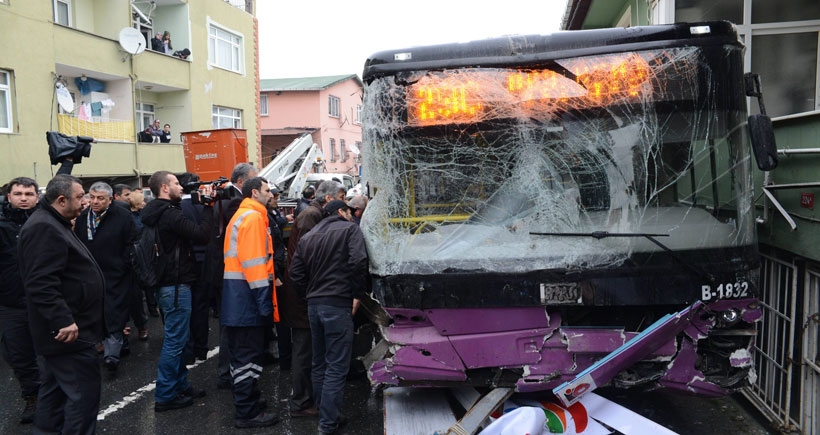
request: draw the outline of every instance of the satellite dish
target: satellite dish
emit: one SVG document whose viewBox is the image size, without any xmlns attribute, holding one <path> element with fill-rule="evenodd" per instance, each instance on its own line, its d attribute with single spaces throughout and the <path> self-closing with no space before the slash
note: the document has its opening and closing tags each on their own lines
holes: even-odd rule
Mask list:
<svg viewBox="0 0 820 435">
<path fill-rule="evenodd" d="M 123 50 L 133 55 L 141 54 L 145 50 L 146 44 L 145 38 L 140 31 L 132 27 L 124 27 L 119 34 L 119 42 Z"/>
<path fill-rule="evenodd" d="M 350 144 L 350 151 L 354 153 L 355 155 L 359 155 L 360 153 L 360 151 L 358 147 L 354 144 Z"/>
<path fill-rule="evenodd" d="M 72 112 L 74 109 L 74 102 L 69 91 L 63 84 L 58 82 L 56 85 L 56 90 L 57 100 L 60 107 L 66 112 Z"/>
</svg>

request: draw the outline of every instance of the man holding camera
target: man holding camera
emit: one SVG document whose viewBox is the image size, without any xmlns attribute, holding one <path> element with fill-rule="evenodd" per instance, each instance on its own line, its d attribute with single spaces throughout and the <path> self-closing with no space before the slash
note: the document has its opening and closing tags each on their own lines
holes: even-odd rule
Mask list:
<svg viewBox="0 0 820 435">
<path fill-rule="evenodd" d="M 211 205 L 206 204 L 201 223 L 194 222 L 186 217 L 180 207 L 182 188 L 176 176 L 168 171 L 157 171 L 149 178 L 149 186 L 156 199 L 148 203 L 142 211 L 142 222 L 147 227 L 158 227 L 160 240 L 163 249 L 161 263 L 168 265 L 162 271 L 156 298 L 163 315 L 164 339 L 159 361 L 155 395 L 155 411 L 160 412 L 187 407 L 193 404 L 193 398 L 203 397 L 206 392 L 191 387 L 188 382 L 188 372 L 183 360 L 183 352 L 189 337 L 189 326 L 191 311 L 191 285 L 198 277 L 192 243 L 207 243 L 211 234 L 212 214 Z M 209 196 L 212 190 L 211 186 L 203 186 L 202 195 Z"/>
</svg>

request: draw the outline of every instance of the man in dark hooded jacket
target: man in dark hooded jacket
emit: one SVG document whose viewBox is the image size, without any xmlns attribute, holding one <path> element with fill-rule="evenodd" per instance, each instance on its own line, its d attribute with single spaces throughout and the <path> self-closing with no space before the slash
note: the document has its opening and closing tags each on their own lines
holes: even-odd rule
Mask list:
<svg viewBox="0 0 820 435">
<path fill-rule="evenodd" d="M 17 250 L 19 231 L 37 207 L 38 186 L 35 180 L 27 177 L 17 177 L 8 183 L 7 200 L 3 203 L 0 218 L 0 336 L 2 343 L 2 353 L 5 360 L 12 369 L 20 385 L 25 407 L 20 422 L 29 423 L 33 422 L 37 396 L 40 385 L 39 373 L 27 315 L 24 287 L 19 271 Z"/>
<path fill-rule="evenodd" d="M 161 412 L 193 405 L 193 398 L 205 396 L 205 392 L 191 387 L 188 381 L 188 372 L 183 360 L 183 351 L 190 335 L 189 325 L 191 312 L 191 285 L 198 279 L 193 243 L 207 243 L 211 232 L 213 210 L 210 206 L 205 206 L 202 223 L 193 222 L 185 216 L 181 208 L 182 188 L 175 175 L 167 171 L 158 171 L 149 178 L 149 186 L 156 199 L 148 203 L 142 211 L 142 221 L 146 228 L 158 227 L 162 249 L 161 263 L 168 265 L 163 268 L 156 293 L 156 299 L 162 313 L 165 328 L 163 345 L 158 363 L 158 371 L 155 394 L 155 412 Z M 205 186 L 202 195 L 211 195 L 210 186 Z"/>
</svg>

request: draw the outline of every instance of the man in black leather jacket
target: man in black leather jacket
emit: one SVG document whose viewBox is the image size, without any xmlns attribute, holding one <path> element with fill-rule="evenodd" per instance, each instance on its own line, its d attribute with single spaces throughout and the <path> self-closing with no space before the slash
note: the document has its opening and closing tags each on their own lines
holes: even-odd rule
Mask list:
<svg viewBox="0 0 820 435">
<path fill-rule="evenodd" d="M 38 186 L 35 180 L 27 177 L 17 177 L 8 183 L 7 201 L 3 202 L 0 217 L 0 332 L 2 339 L 2 350 L 3 358 L 13 370 L 20 386 L 25 405 L 20 422 L 29 424 L 33 421 L 37 395 L 40 384 L 38 367 L 27 316 L 24 287 L 19 271 L 17 249 L 19 233 L 23 225 L 37 208 Z"/>
</svg>

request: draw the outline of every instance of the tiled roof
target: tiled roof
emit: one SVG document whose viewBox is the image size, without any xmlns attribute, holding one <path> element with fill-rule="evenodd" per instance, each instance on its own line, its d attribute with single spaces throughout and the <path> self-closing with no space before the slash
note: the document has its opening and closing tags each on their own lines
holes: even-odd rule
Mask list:
<svg viewBox="0 0 820 435">
<path fill-rule="evenodd" d="M 271 91 L 316 91 L 328 88 L 333 85 L 349 79 L 355 79 L 361 87 L 361 81 L 356 74 L 348 74 L 346 75 L 327 76 L 315 77 L 304 77 L 273 79 L 266 79 L 260 80 L 260 89 L 262 92 Z"/>
</svg>

